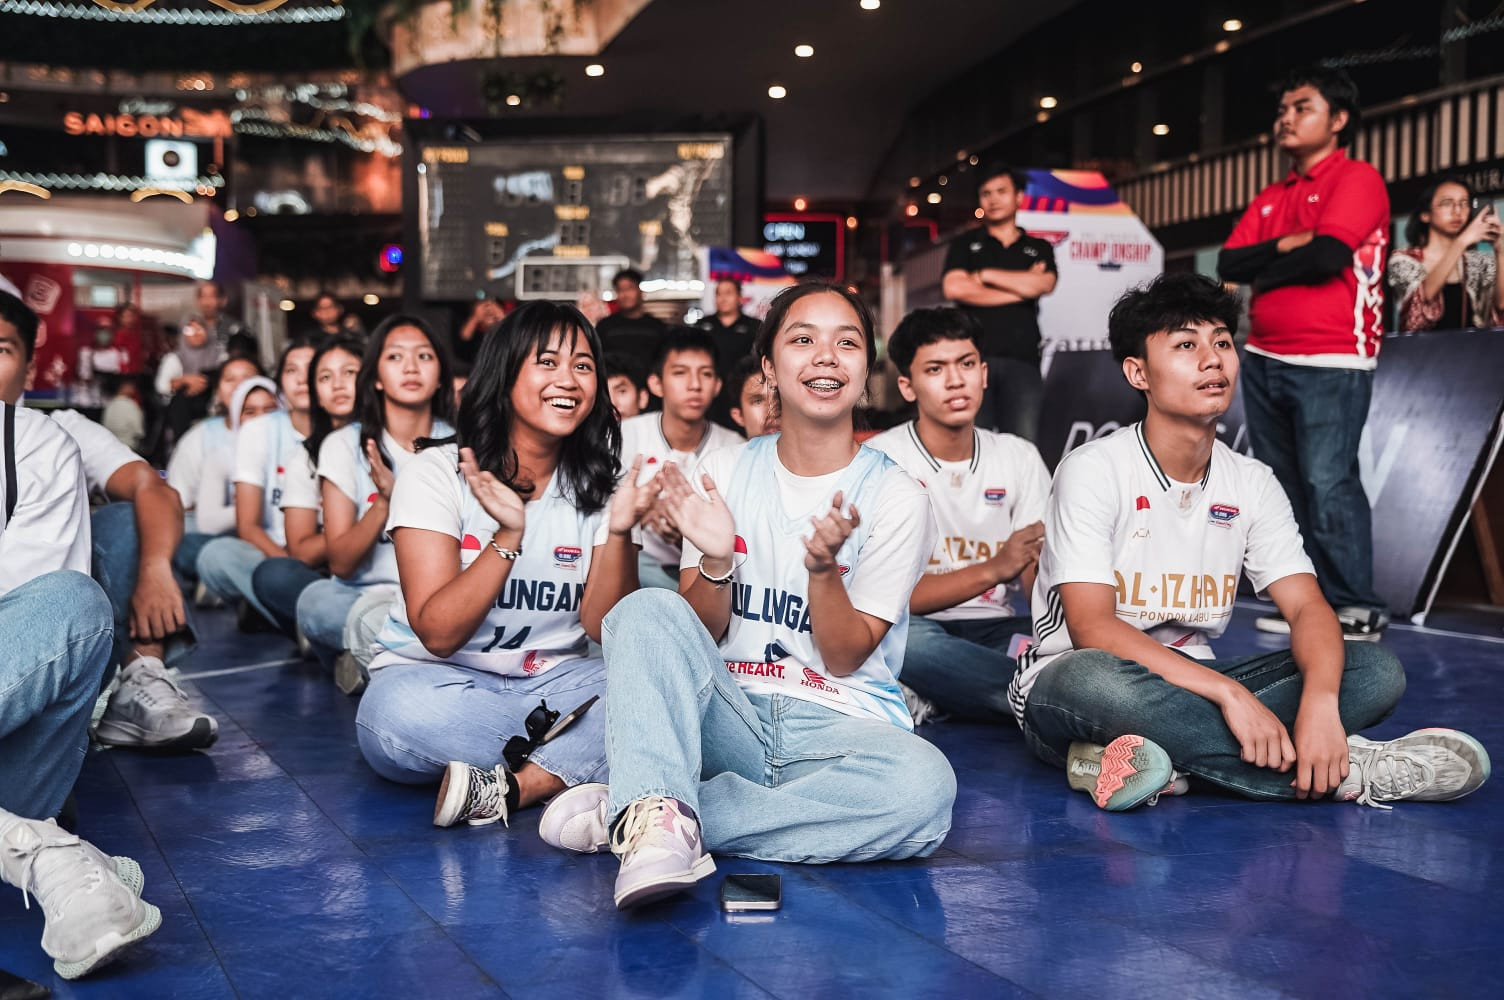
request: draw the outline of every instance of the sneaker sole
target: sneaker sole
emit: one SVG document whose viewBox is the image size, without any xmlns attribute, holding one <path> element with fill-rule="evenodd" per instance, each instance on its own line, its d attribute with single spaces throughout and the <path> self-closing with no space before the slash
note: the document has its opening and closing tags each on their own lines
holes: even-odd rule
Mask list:
<svg viewBox="0 0 1504 1000">
<path fill-rule="evenodd" d="M 1288 635 L 1292 633 L 1288 621 L 1280 620 L 1275 620 L 1265 617 L 1256 619 L 1254 624 L 1257 631 L 1273 634 Z"/>
<path fill-rule="evenodd" d="M 1481 777 L 1470 787 L 1447 799 L 1440 799 L 1434 801 L 1453 801 L 1474 792 L 1491 777 L 1491 760 L 1487 751 L 1479 741 L 1464 732 L 1444 727 L 1428 727 L 1413 732 L 1393 742 L 1401 742 L 1412 737 L 1424 737 L 1426 742 L 1439 743 L 1470 764 L 1476 774 L 1481 773 Z"/>
<path fill-rule="evenodd" d="M 1079 742 L 1071 744 L 1067 758 L 1067 777 L 1071 788 L 1089 793 L 1098 807 L 1108 811 L 1123 811 L 1133 808 L 1158 795 L 1170 784 L 1174 769 L 1168 756 L 1157 744 L 1140 736 L 1126 735 L 1114 740 L 1101 750 L 1099 757 L 1093 745 Z M 1100 772 L 1096 775 L 1074 773 L 1069 762 L 1079 758 L 1097 759 Z M 1130 786 L 1130 779 L 1143 775 L 1145 779 Z"/>
<path fill-rule="evenodd" d="M 617 885 L 614 896 L 617 910 L 625 910 L 652 902 L 685 891 L 715 871 L 715 865 L 711 855 L 705 854 L 686 872 L 676 875 L 650 877 L 624 887 Z"/>
<path fill-rule="evenodd" d="M 94 943 L 94 955 L 77 962 L 54 961 L 54 969 L 60 977 L 71 980 L 76 979 L 117 958 L 131 946 L 153 933 L 161 926 L 161 915 L 159 909 L 152 904 L 140 901 L 144 911 L 142 921 L 132 930 L 124 934 L 108 934 Z"/>
<path fill-rule="evenodd" d="M 434 826 L 447 828 L 456 824 L 464 805 L 468 779 L 468 766 L 462 762 L 452 761 L 447 764 L 436 799 L 433 821 Z"/>
<path fill-rule="evenodd" d="M 1377 642 L 1381 640 L 1383 636 L 1382 630 L 1365 633 L 1349 632 L 1344 629 L 1342 635 L 1344 641 L 1351 642 Z"/>
<path fill-rule="evenodd" d="M 106 746 L 152 752 L 170 753 L 210 748 L 214 745 L 218 738 L 217 726 L 206 717 L 195 720 L 191 729 L 183 735 L 166 739 L 155 738 L 147 731 L 129 723 L 103 719 L 96 727 L 94 737 L 97 742 Z"/>
<path fill-rule="evenodd" d="M 144 876 L 139 865 L 134 859 L 123 856 L 113 856 L 112 859 L 117 876 L 139 899 L 144 888 Z"/>
</svg>

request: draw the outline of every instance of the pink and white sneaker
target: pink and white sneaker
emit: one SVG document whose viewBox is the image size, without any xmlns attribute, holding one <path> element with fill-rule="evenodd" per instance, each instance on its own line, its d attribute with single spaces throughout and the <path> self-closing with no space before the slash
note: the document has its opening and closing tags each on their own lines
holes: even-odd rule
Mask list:
<svg viewBox="0 0 1504 1000">
<path fill-rule="evenodd" d="M 673 798 L 650 796 L 630 803 L 611 836 L 611 849 L 622 861 L 615 885 L 614 897 L 617 908 L 623 910 L 662 898 L 688 888 L 715 871 L 714 861 L 704 849 L 697 818 L 688 806 Z"/>
<path fill-rule="evenodd" d="M 1128 810 L 1166 793 L 1174 794 L 1173 769 L 1170 758 L 1162 748 L 1142 736 L 1124 734 L 1105 746 L 1083 742 L 1073 742 L 1068 749 L 1066 771 L 1070 788 L 1089 793 L 1100 808 L 1110 811 Z"/>
</svg>

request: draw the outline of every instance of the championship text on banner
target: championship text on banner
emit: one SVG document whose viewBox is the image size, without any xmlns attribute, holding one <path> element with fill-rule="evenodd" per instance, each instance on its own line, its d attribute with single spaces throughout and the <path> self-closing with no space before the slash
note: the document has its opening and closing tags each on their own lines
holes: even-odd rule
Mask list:
<svg viewBox="0 0 1504 1000">
<path fill-rule="evenodd" d="M 1492 462 L 1504 406 L 1504 336 L 1497 332 L 1438 332 L 1385 338 L 1359 455 L 1361 479 L 1373 509 L 1375 587 L 1395 615 L 1423 619 L 1477 488 Z M 1040 451 L 1052 468 L 1068 450 L 1143 418 L 1144 399 L 1124 381 L 1120 367 L 1107 351 L 1062 351 L 1055 354 L 1046 382 L 1040 433 Z M 1218 425 L 1219 438 L 1237 451 L 1248 452 L 1240 395 Z"/>
</svg>

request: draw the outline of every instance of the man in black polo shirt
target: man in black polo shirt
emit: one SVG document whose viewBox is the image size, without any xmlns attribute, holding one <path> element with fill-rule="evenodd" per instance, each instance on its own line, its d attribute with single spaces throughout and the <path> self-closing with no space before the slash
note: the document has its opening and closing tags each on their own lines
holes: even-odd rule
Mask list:
<svg viewBox="0 0 1504 1000">
<path fill-rule="evenodd" d="M 977 425 L 1036 441 L 1043 384 L 1039 369 L 1041 335 L 1037 319 L 1039 297 L 1054 291 L 1058 275 L 1050 243 L 1029 235 L 1016 224 L 1017 205 L 1028 181 L 1023 173 L 999 164 L 980 171 L 978 194 L 983 226 L 961 234 L 951 243 L 944 263 L 943 294 L 976 317 L 982 329 L 981 351 L 988 366 L 987 385 Z"/>
<path fill-rule="evenodd" d="M 667 328 L 663 322 L 646 311 L 641 285 L 643 278 L 641 273 L 632 269 L 624 269 L 613 277 L 613 287 L 618 307 L 616 312 L 599 322 L 597 329 L 605 351 L 622 353 L 632 357 L 645 369 L 652 364 Z"/>
<path fill-rule="evenodd" d="M 730 417 L 730 409 L 738 404 L 741 386 L 732 386 L 732 374 L 740 360 L 751 353 L 759 321 L 741 312 L 742 291 L 740 282 L 733 278 L 723 277 L 716 282 L 714 300 L 715 312 L 699 321 L 695 328 L 709 333 L 716 348 L 716 369 L 724 389 L 710 407 L 709 418 L 723 426 L 735 428 Z"/>
</svg>

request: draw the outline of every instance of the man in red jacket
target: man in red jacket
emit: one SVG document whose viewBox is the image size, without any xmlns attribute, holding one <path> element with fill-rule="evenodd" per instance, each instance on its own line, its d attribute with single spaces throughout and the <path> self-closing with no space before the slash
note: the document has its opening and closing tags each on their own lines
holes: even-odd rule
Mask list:
<svg viewBox="0 0 1504 1000">
<path fill-rule="evenodd" d="M 1250 334 L 1241 378 L 1249 437 L 1255 456 L 1270 466 L 1288 495 L 1324 594 L 1337 613 L 1346 639 L 1377 640 L 1390 617 L 1373 587 L 1371 509 L 1359 478 L 1358 446 L 1367 415 L 1382 333 L 1384 254 L 1389 241 L 1390 207 L 1384 179 L 1370 164 L 1349 159 L 1344 151 L 1358 125 L 1358 91 L 1342 71 L 1317 68 L 1293 73 L 1283 84 L 1275 125 L 1276 141 L 1292 160 L 1291 174 L 1258 193 L 1221 251 L 1218 266 L 1222 279 L 1251 285 Z M 1276 614 L 1257 621 L 1261 630 L 1289 633 L 1289 624 Z"/>
</svg>

